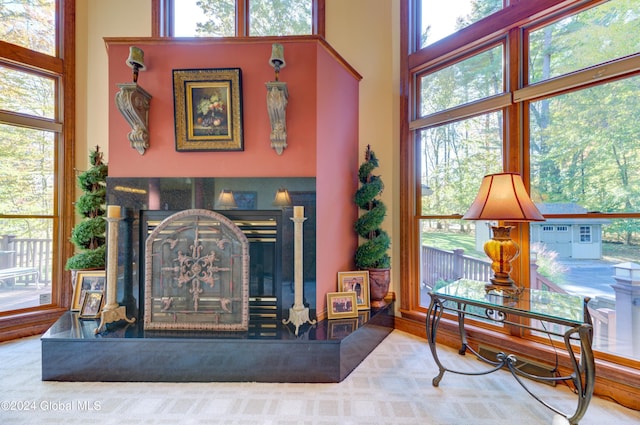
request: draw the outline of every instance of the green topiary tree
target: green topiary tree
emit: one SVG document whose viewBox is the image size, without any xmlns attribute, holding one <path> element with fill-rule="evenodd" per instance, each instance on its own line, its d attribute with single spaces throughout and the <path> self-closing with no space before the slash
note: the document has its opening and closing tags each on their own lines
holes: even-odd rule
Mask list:
<svg viewBox="0 0 640 425">
<path fill-rule="evenodd" d="M 77 249 L 76 254 L 69 258 L 66 264 L 66 270 L 100 269 L 105 267 L 106 261 L 106 222 L 103 217 L 106 209 L 106 179 L 108 172 L 108 167 L 103 161 L 103 155 L 98 146 L 90 154 L 90 168 L 77 176 L 78 186 L 84 191 L 75 205 L 77 213 L 84 219 L 73 228 L 70 240 Z"/>
<path fill-rule="evenodd" d="M 358 175 L 360 186 L 355 195 L 354 200 L 357 206 L 364 212 L 355 223 L 355 231 L 366 241 L 357 248 L 355 255 L 355 264 L 360 269 L 389 269 L 391 261 L 387 252 L 391 242 L 388 233 L 384 231 L 380 227 L 386 215 L 386 206 L 379 198 L 384 188 L 381 178 L 372 174 L 373 170 L 379 166 L 375 153 L 367 146 L 365 161 L 359 168 Z"/>
</svg>

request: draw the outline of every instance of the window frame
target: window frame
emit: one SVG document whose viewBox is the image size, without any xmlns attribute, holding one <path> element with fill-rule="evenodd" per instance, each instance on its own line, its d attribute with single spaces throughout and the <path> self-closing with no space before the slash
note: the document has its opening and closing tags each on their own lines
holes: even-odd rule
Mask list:
<svg viewBox="0 0 640 425">
<path fill-rule="evenodd" d="M 174 31 L 173 18 L 175 0 L 152 0 L 152 37 L 173 37 Z M 236 33 L 235 37 L 249 37 L 249 4 L 250 0 L 235 0 L 236 8 Z M 312 34 L 325 37 L 325 6 L 326 0 L 312 0 Z"/>
<path fill-rule="evenodd" d="M 7 124 L 51 131 L 55 133 L 56 145 L 54 172 L 54 207 L 52 216 L 19 216 L 25 218 L 53 218 L 53 229 L 52 298 L 50 304 L 25 309 L 0 312 L 0 341 L 42 333 L 52 325 L 62 313 L 68 309 L 71 297 L 71 285 L 70 272 L 64 272 L 64 262 L 73 252 L 73 247 L 68 238 L 75 220 L 74 208 L 75 192 L 65 188 L 75 188 L 74 164 L 75 152 L 74 142 L 75 128 L 75 0 L 56 0 L 56 56 L 51 56 L 0 40 L 0 62 L 18 70 L 47 76 L 57 79 L 57 96 L 54 119 L 39 118 L 0 110 L 0 122 Z M 16 215 L 0 215 L 4 218 L 12 218 Z"/>
<path fill-rule="evenodd" d="M 418 50 L 416 38 L 417 19 L 420 0 L 401 0 L 400 73 L 401 92 L 400 165 L 400 251 L 400 285 L 399 310 L 402 317 L 401 327 L 410 330 L 417 325 L 423 327 L 427 309 L 420 306 L 420 221 L 436 218 L 459 219 L 460 215 L 443 217 L 420 215 L 420 155 L 418 151 L 420 129 L 431 126 L 441 119 L 457 120 L 466 113 L 471 115 L 480 113 L 487 105 L 482 102 L 419 118 L 417 104 L 419 100 L 416 76 L 443 63 L 458 59 L 467 53 L 506 36 L 506 50 L 513 61 L 505 61 L 507 86 L 503 105 L 496 103 L 495 108 L 503 107 L 505 123 L 504 170 L 523 174 L 527 188 L 529 183 L 529 142 L 528 125 L 521 125 L 529 120 L 529 102 L 623 77 L 637 74 L 640 70 L 640 56 L 636 54 L 530 85 L 522 81 L 518 70 L 526 66 L 528 41 L 525 32 L 603 2 L 598 0 L 539 0 L 532 2 L 511 0 L 511 6 L 459 31 L 454 35 Z M 472 324 L 469 330 L 471 344 L 501 345 L 520 355 L 551 361 L 554 355 L 553 348 L 540 339 L 512 329 L 504 333 L 485 328 L 480 324 Z M 618 383 L 631 384 L 639 375 L 640 361 L 605 353 L 598 353 L 596 358 L 600 376 Z M 512 234 L 522 247 L 521 256 L 515 265 L 513 274 L 524 284 L 528 286 L 529 240 L 529 225 L 519 225 Z M 458 346 L 456 321 L 443 317 L 438 340 L 450 345 Z M 589 218 L 640 218 L 640 213 L 608 214 L 593 213 Z M 547 219 L 572 217 L 567 215 L 546 215 Z M 519 49 L 522 44 L 524 52 Z"/>
</svg>

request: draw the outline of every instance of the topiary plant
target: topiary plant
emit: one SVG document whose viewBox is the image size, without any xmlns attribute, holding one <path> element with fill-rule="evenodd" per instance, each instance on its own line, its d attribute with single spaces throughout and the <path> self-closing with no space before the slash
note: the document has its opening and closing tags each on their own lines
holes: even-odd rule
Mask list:
<svg viewBox="0 0 640 425">
<path fill-rule="evenodd" d="M 380 227 L 386 215 L 386 206 L 379 198 L 384 188 L 381 178 L 372 174 L 373 170 L 379 166 L 378 160 L 368 144 L 365 156 L 365 162 L 360 165 L 358 175 L 360 186 L 355 195 L 354 200 L 357 206 L 364 212 L 355 223 L 355 231 L 366 241 L 357 248 L 355 255 L 355 264 L 360 269 L 389 269 L 391 261 L 387 252 L 391 243 L 389 235 Z"/>
<path fill-rule="evenodd" d="M 77 176 L 78 186 L 84 191 L 75 205 L 77 213 L 84 218 L 72 230 L 70 240 L 77 249 L 76 254 L 69 258 L 65 267 L 68 270 L 99 269 L 104 268 L 106 263 L 106 222 L 103 217 L 106 209 L 106 179 L 108 172 L 108 167 L 103 161 L 103 155 L 98 146 L 90 154 L 90 168 Z"/>
</svg>

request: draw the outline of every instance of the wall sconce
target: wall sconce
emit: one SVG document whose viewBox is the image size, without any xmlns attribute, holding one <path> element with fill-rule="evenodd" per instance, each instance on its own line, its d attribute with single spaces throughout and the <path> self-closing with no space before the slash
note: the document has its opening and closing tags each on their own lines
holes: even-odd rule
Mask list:
<svg viewBox="0 0 640 425">
<path fill-rule="evenodd" d="M 275 149 L 278 155 L 281 155 L 283 151 L 287 146 L 286 119 L 286 109 L 288 102 L 288 90 L 286 82 L 279 82 L 279 73 L 281 69 L 287 65 L 284 59 L 283 45 L 276 43 L 272 45 L 272 52 L 269 63 L 275 70 L 275 81 L 270 81 L 265 83 L 267 88 L 267 106 L 271 128 L 270 138 L 271 142 L 271 147 Z"/>
<path fill-rule="evenodd" d="M 120 91 L 116 93 L 115 100 L 118 109 L 132 128 L 132 131 L 127 134 L 132 147 L 142 155 L 149 146 L 148 119 L 149 106 L 151 95 L 149 94 L 137 84 L 138 73 L 146 69 L 144 62 L 144 53 L 139 47 L 131 46 L 129 56 L 126 61 L 127 66 L 133 69 L 133 83 L 126 83 L 118 84 Z"/>
<path fill-rule="evenodd" d="M 292 206 L 292 202 L 287 189 L 285 188 L 281 188 L 277 190 L 273 203 L 274 206 L 281 208 Z"/>
<path fill-rule="evenodd" d="M 518 257 L 520 249 L 517 243 L 511 239 L 510 234 L 513 226 L 505 226 L 503 221 L 515 222 L 546 221 L 530 198 L 524 186 L 521 176 L 515 173 L 500 173 L 484 176 L 477 196 L 469 209 L 462 219 L 475 220 L 498 221 L 498 226 L 491 226 L 493 235 L 484 245 L 484 251 L 491 260 L 494 277 L 490 279 L 491 283 L 486 285 L 487 290 L 495 289 L 517 293 L 521 291 L 510 277 L 511 268 L 511 261 Z"/>
<path fill-rule="evenodd" d="M 232 191 L 227 189 L 223 189 L 220 193 L 218 199 L 216 203 L 216 209 L 227 210 L 234 209 L 238 208 Z"/>
</svg>

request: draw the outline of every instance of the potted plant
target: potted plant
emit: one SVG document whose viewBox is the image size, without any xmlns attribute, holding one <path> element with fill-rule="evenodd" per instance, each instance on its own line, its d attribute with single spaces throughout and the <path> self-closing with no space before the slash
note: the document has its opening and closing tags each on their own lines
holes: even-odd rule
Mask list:
<svg viewBox="0 0 640 425">
<path fill-rule="evenodd" d="M 386 303 L 384 299 L 389 289 L 391 260 L 388 251 L 391 242 L 388 233 L 380 228 L 386 214 L 386 206 L 379 198 L 384 189 L 384 185 L 380 177 L 372 174 L 374 169 L 379 166 L 378 160 L 368 144 L 365 154 L 365 161 L 359 166 L 358 175 L 360 186 L 355 195 L 354 200 L 359 209 L 363 211 L 355 223 L 355 230 L 364 241 L 358 247 L 355 254 L 355 260 L 356 268 L 369 271 L 371 304 L 372 307 L 383 307 Z"/>
<path fill-rule="evenodd" d="M 83 193 L 79 198 L 75 205 L 77 213 L 84 218 L 73 228 L 70 239 L 76 248 L 76 253 L 68 259 L 65 268 L 69 270 L 104 269 L 106 262 L 106 222 L 103 217 L 106 209 L 106 179 L 109 167 L 103 162 L 103 154 L 99 150 L 99 146 L 96 146 L 95 151 L 90 152 L 90 168 L 78 175 L 77 182 Z"/>
</svg>

